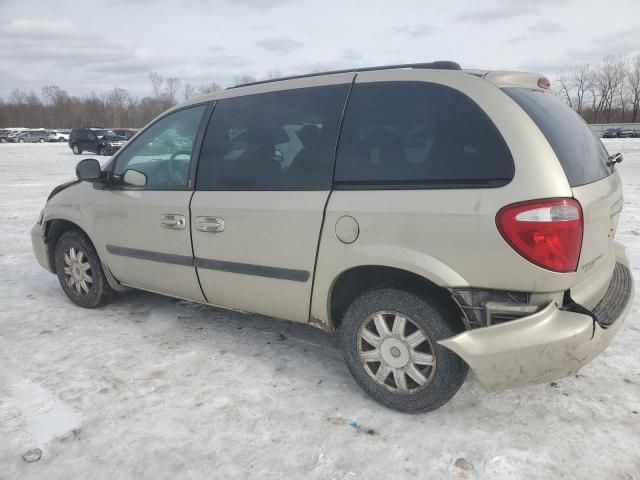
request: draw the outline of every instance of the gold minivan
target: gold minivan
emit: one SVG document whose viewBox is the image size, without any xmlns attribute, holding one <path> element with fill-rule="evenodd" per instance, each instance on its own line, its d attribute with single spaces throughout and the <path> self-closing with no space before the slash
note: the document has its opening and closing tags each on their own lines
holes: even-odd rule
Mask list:
<svg viewBox="0 0 640 480">
<path fill-rule="evenodd" d="M 101 168 L 97 160 L 85 159 L 76 166 L 77 179 L 54 189 L 31 235 L 35 254 L 41 265 L 58 276 L 62 288 L 73 303 L 86 308 L 104 307 L 115 293 L 131 287 L 198 302 L 309 324 L 340 335 L 346 362 L 358 384 L 374 399 L 391 408 L 408 412 L 426 412 L 440 407 L 454 395 L 471 369 L 479 382 L 491 390 L 550 381 L 573 373 L 604 350 L 619 329 L 631 305 L 633 287 L 626 250 L 613 240 L 623 202 L 617 155 L 610 156 L 580 117 L 551 94 L 548 79 L 532 73 L 464 70 L 451 61 L 347 70 L 257 82 L 192 99 L 163 113 L 138 133 Z"/>
</svg>

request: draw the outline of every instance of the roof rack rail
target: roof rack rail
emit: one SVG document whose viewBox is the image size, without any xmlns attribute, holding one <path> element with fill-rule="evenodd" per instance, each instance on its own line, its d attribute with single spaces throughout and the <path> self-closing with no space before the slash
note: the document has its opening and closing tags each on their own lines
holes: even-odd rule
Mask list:
<svg viewBox="0 0 640 480">
<path fill-rule="evenodd" d="M 461 66 L 457 63 L 452 61 L 433 61 L 435 62 L 388 65 L 365 67 L 337 70 L 320 72 L 276 78 L 240 84 L 226 88 L 231 89 L 242 87 L 295 79 L 307 78 L 324 75 L 347 73 L 352 73 L 380 70 L 399 69 L 429 69 L 452 70 L 461 70 Z"/>
</svg>

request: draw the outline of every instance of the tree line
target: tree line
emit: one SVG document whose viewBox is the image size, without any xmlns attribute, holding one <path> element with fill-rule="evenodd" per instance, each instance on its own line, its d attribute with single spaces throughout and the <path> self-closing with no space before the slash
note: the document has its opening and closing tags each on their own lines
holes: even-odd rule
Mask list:
<svg viewBox="0 0 640 480">
<path fill-rule="evenodd" d="M 634 122 L 640 121 L 640 54 L 631 58 L 611 56 L 594 65 L 587 64 L 576 67 L 561 73 L 554 83 L 554 92 L 589 123 Z"/>
<path fill-rule="evenodd" d="M 53 128 L 73 128 L 83 126 L 125 127 L 140 128 L 166 109 L 193 96 L 214 92 L 221 89 L 220 84 L 196 85 L 188 82 L 184 83 L 177 77 L 164 77 L 154 71 L 148 75 L 150 95 L 140 98 L 133 96 L 125 89 L 117 87 L 99 95 L 94 92 L 83 97 L 73 96 L 57 85 L 44 86 L 39 95 L 34 91 L 27 92 L 18 88 L 14 89 L 6 100 L 0 98 L 0 127 Z M 553 83 L 553 92 L 590 123 L 640 122 L 640 55 L 631 58 L 611 56 L 594 65 L 586 64 L 562 72 Z M 249 83 L 257 79 L 249 75 L 239 75 L 234 78 L 234 84 Z M 264 78 L 270 79 L 282 77 L 279 70 L 270 70 Z"/>
<path fill-rule="evenodd" d="M 147 75 L 150 87 L 150 95 L 140 98 L 133 96 L 125 89 L 117 87 L 99 95 L 94 92 L 88 95 L 80 97 L 71 95 L 64 89 L 56 85 L 43 86 L 39 95 L 34 91 L 27 92 L 18 88 L 14 89 L 5 100 L 0 98 L 0 127 L 54 128 L 101 127 L 115 128 L 120 127 L 138 128 L 143 126 L 163 111 L 194 96 L 214 92 L 221 89 L 220 84 L 196 85 L 188 82 L 184 83 L 177 77 L 164 77 L 154 71 Z M 234 78 L 234 84 L 248 83 L 257 80 L 253 77 L 248 75 L 239 75 Z M 268 71 L 267 78 L 277 78 L 281 76 L 279 70 Z"/>
</svg>

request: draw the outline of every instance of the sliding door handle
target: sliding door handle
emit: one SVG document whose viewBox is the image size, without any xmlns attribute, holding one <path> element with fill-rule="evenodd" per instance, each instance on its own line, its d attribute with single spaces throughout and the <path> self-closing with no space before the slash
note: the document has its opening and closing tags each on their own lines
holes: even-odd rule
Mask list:
<svg viewBox="0 0 640 480">
<path fill-rule="evenodd" d="M 224 231 L 225 227 L 225 223 L 222 218 L 214 217 L 196 217 L 195 222 L 195 229 L 204 232 L 216 233 Z"/>
<path fill-rule="evenodd" d="M 186 219 L 184 215 L 174 214 L 162 214 L 161 217 L 161 226 L 168 229 L 181 230 L 186 229 Z"/>
</svg>

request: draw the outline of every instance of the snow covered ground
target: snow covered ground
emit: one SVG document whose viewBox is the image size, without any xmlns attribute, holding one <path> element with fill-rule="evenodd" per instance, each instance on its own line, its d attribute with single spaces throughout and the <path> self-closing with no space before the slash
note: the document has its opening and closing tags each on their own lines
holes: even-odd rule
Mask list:
<svg viewBox="0 0 640 480">
<path fill-rule="evenodd" d="M 407 478 L 436 479 L 579 478 L 640 479 L 640 344 L 639 293 L 629 318 L 608 350 L 574 377 L 557 382 L 495 394 L 485 393 L 471 377 L 451 402 L 432 414 L 413 416 L 389 411 L 370 400 L 351 379 L 334 338 L 310 327 L 237 314 L 146 293 L 127 293 L 102 310 L 89 311 L 73 306 L 63 295 L 56 277 L 42 270 L 33 257 L 28 233 L 52 187 L 73 176 L 77 159 L 65 145 L 0 145 L 0 347 L 0 479 L 233 478 L 295 478 L 330 479 Z M 607 140 L 609 150 L 626 154 L 620 169 L 624 178 L 626 199 L 617 238 L 629 247 L 635 281 L 640 285 L 640 139 Z M 22 456 L 31 449 L 42 449 L 41 460 L 28 464 Z"/>
</svg>

